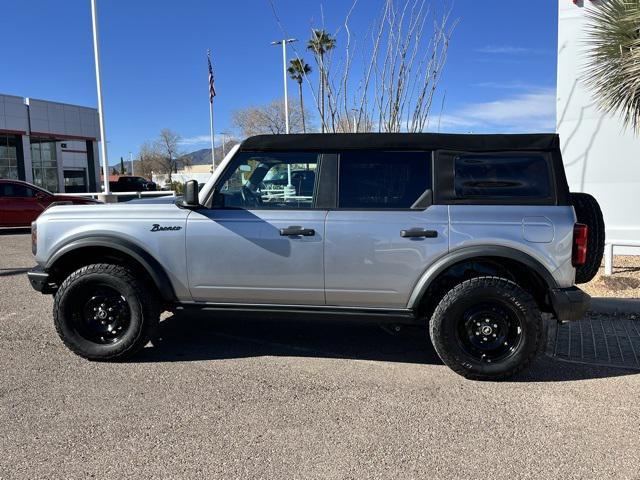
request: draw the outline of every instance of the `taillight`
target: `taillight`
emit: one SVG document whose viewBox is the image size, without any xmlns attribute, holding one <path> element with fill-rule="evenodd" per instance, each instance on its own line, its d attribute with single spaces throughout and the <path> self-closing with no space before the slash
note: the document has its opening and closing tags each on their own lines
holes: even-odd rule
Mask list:
<svg viewBox="0 0 640 480">
<path fill-rule="evenodd" d="M 580 266 L 585 264 L 587 259 L 587 245 L 588 225 L 577 223 L 574 226 L 572 258 L 572 266 Z"/>
</svg>

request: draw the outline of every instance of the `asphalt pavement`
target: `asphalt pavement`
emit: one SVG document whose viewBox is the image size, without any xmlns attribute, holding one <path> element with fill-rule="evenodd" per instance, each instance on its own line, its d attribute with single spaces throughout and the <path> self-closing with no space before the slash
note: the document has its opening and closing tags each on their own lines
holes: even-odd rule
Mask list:
<svg viewBox="0 0 640 480">
<path fill-rule="evenodd" d="M 0 479 L 73 478 L 266 478 L 353 479 L 384 478 L 486 478 L 499 479 L 640 478 L 640 371 L 569 362 L 542 355 L 528 371 L 507 382 L 473 382 L 461 378 L 441 364 L 429 342 L 425 328 L 408 328 L 395 335 L 375 325 L 315 322 L 219 320 L 202 316 L 164 315 L 160 337 L 135 358 L 123 363 L 92 363 L 73 355 L 60 343 L 52 324 L 52 299 L 30 289 L 25 272 L 34 265 L 27 232 L 0 232 Z"/>
</svg>

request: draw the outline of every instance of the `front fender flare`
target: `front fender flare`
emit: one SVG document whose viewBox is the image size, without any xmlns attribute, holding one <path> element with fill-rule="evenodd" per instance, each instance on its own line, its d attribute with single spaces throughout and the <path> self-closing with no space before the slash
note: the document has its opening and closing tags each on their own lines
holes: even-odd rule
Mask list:
<svg viewBox="0 0 640 480">
<path fill-rule="evenodd" d="M 44 266 L 44 270 L 48 271 L 64 256 L 78 249 L 90 247 L 102 247 L 117 250 L 131 257 L 141 264 L 151 278 L 164 300 L 169 301 L 176 301 L 176 296 L 172 284 L 162 265 L 150 254 L 140 246 L 130 241 L 118 237 L 106 236 L 89 236 L 91 237 L 77 238 L 63 245 L 54 252 L 50 257 Z"/>
</svg>

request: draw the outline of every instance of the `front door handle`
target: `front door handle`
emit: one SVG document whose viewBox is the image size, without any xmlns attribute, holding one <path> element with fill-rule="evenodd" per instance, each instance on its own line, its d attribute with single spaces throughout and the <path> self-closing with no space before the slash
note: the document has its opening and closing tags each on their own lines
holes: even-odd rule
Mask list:
<svg viewBox="0 0 640 480">
<path fill-rule="evenodd" d="M 400 236 L 404 238 L 416 238 L 420 237 L 427 238 L 435 238 L 438 236 L 438 232 L 436 230 L 414 229 L 407 230 L 401 230 Z"/>
<path fill-rule="evenodd" d="M 299 227 L 301 226 L 291 226 L 287 228 L 282 228 L 279 230 L 281 236 L 315 236 L 315 231 L 314 229 Z"/>
</svg>

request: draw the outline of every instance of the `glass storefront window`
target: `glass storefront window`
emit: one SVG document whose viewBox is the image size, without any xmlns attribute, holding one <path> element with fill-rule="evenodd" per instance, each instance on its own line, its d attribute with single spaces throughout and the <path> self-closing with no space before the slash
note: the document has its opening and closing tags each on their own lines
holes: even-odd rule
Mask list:
<svg viewBox="0 0 640 480">
<path fill-rule="evenodd" d="M 0 178 L 19 179 L 17 156 L 17 143 L 19 138 L 13 135 L 6 135 L 0 134 Z"/>
<path fill-rule="evenodd" d="M 40 186 L 48 191 L 55 192 L 59 192 L 59 185 L 56 152 L 56 143 L 53 141 L 45 140 L 31 139 L 31 155 L 33 170 L 33 178 L 34 184 Z"/>
</svg>

